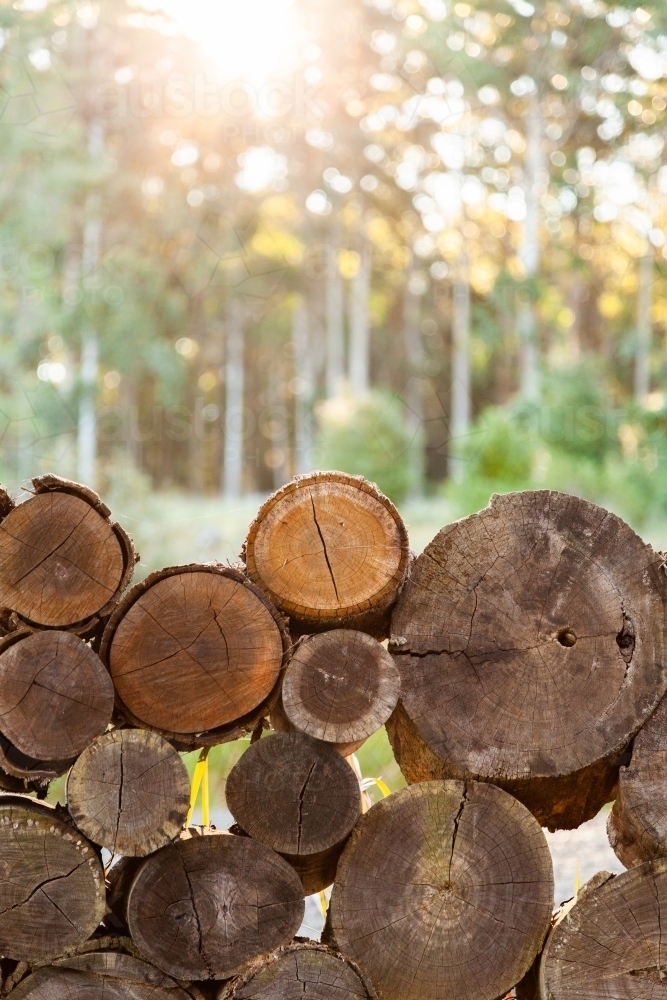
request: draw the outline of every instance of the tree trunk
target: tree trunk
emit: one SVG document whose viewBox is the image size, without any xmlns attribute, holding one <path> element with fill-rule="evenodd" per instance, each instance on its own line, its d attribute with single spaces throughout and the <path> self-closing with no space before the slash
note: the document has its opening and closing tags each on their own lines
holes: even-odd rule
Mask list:
<svg viewBox="0 0 667 1000">
<path fill-rule="evenodd" d="M 183 989 L 172 979 L 142 960 L 118 951 L 92 953 L 59 960 L 52 965 L 37 969 L 12 990 L 12 1000 L 189 1000 L 190 994 Z"/>
<path fill-rule="evenodd" d="M 365 395 L 369 389 L 369 353 L 370 349 L 369 332 L 370 322 L 368 301 L 370 288 L 371 264 L 371 254 L 369 245 L 364 242 L 361 248 L 359 271 L 351 278 L 349 365 L 349 381 L 352 392 L 358 395 Z"/>
<path fill-rule="evenodd" d="M 241 302 L 230 298 L 227 304 L 226 322 L 225 409 L 225 427 L 223 473 L 223 493 L 226 498 L 235 499 L 241 495 L 243 483 L 244 402 L 244 344 Z"/>
<path fill-rule="evenodd" d="M 300 299 L 294 310 L 292 320 L 292 342 L 294 354 L 294 372 L 300 382 L 295 393 L 295 470 L 298 475 L 310 472 L 313 467 L 313 434 L 312 403 L 314 392 L 314 382 L 313 363 L 309 332 L 308 311 L 304 300 Z"/>
<path fill-rule="evenodd" d="M 401 673 L 401 701 L 387 727 L 398 763 L 409 782 L 446 777 L 473 777 L 498 784 L 517 796 L 549 829 L 572 828 L 593 817 L 613 796 L 620 758 L 631 739 L 655 709 L 667 686 L 665 638 L 665 589 L 659 556 L 616 516 L 584 500 L 545 490 L 493 497 L 489 508 L 442 529 L 417 560 L 393 614 L 391 646 Z"/>
<path fill-rule="evenodd" d="M 277 733 L 258 741 L 249 747 L 232 769 L 227 779 L 226 794 L 227 805 L 240 829 L 249 836 L 281 854 L 302 877 L 306 894 L 321 890 L 332 882 L 336 862 L 344 844 L 360 814 L 360 791 L 355 772 L 333 747 L 300 733 Z"/>
<path fill-rule="evenodd" d="M 61 819 L 56 810 L 27 797 L 7 795 L 0 798 L 0 855 L 2 867 L 0 886 L 0 954 L 8 958 L 31 962 L 47 960 L 61 954 L 68 947 L 84 942 L 102 921 L 105 909 L 105 889 L 103 868 L 92 846 Z"/>
<path fill-rule="evenodd" d="M 652 319 L 651 315 L 654 277 L 654 261 L 650 253 L 640 259 L 638 269 L 637 324 L 637 346 L 635 360 L 634 383 L 634 391 L 635 401 L 640 405 L 645 405 L 650 385 L 650 357 L 652 333 Z"/>
<path fill-rule="evenodd" d="M 269 373 L 269 393 L 271 414 L 270 419 L 271 446 L 270 465 L 274 490 L 280 489 L 289 478 L 289 434 L 287 409 L 283 402 L 282 385 L 284 381 L 284 372 L 274 362 Z"/>
<path fill-rule="evenodd" d="M 268 960 L 254 965 L 242 976 L 220 986 L 215 1000 L 294 1000 L 297 996 L 301 1000 L 373 1000 L 376 995 L 367 977 L 351 962 L 332 949 L 313 942 L 292 944 L 276 953 Z"/>
<path fill-rule="evenodd" d="M 664 996 L 666 974 L 661 909 L 667 890 L 667 860 L 659 859 L 636 867 L 615 877 L 606 872 L 599 872 L 580 892 L 576 901 L 556 923 L 546 942 L 540 964 L 540 997 L 544 1000 L 610 1000 L 614 998 L 656 998 Z"/>
<path fill-rule="evenodd" d="M 128 593 L 106 626 L 100 654 L 109 667 L 122 713 L 134 724 L 189 745 L 210 745 L 231 740 L 250 730 L 269 709 L 269 701 L 279 681 L 289 640 L 281 619 L 266 597 L 236 568 L 193 564 L 181 567 L 171 567 L 152 574 Z"/>
<path fill-rule="evenodd" d="M 368 973 L 381 1000 L 441 1000 L 445 997 L 490 1000 L 506 993 L 528 970 L 547 932 L 553 904 L 553 875 L 548 845 L 536 821 L 516 799 L 491 785 L 472 782 L 430 782 L 397 792 L 373 806 L 359 821 L 349 840 L 339 864 L 330 904 L 330 925 L 337 946 Z"/>
<path fill-rule="evenodd" d="M 618 789 L 614 806 L 608 817 L 607 829 L 611 846 L 623 864 L 628 868 L 659 857 L 667 857 L 667 806 L 664 793 L 665 771 L 667 764 L 667 699 L 663 699 L 655 712 L 635 738 L 630 765 L 620 768 Z"/>
<path fill-rule="evenodd" d="M 239 973 L 254 958 L 270 953 L 291 940 L 303 920 L 304 906 L 302 885 L 295 872 L 283 859 L 262 844 L 247 837 L 225 835 L 197 837 L 167 845 L 144 862 L 132 884 L 127 905 L 127 920 L 133 939 L 143 955 L 160 969 L 177 979 L 224 979 Z"/>
<path fill-rule="evenodd" d="M 94 738 L 103 734 L 111 720 L 114 704 L 113 684 L 98 656 L 79 638 L 66 632 L 48 631 L 33 633 L 27 630 L 19 630 L 0 640 L 0 731 L 22 753 L 44 761 L 74 758 L 86 748 Z"/>
<path fill-rule="evenodd" d="M 97 446 L 97 430 L 96 405 L 98 366 L 98 344 L 95 330 L 87 329 L 82 337 L 80 372 L 80 393 L 77 430 L 77 474 L 79 481 L 94 488 L 96 484 Z"/>
<path fill-rule="evenodd" d="M 407 532 L 393 504 L 372 485 L 361 478 L 333 472 L 319 472 L 292 481 L 266 501 L 250 526 L 242 554 L 250 577 L 290 619 L 294 635 L 345 626 L 366 631 L 380 639 L 387 635 L 389 613 L 405 576 L 409 555 Z"/>
<path fill-rule="evenodd" d="M 157 734 L 141 730 L 123 729 L 109 732 L 95 740 L 81 755 L 70 772 L 67 782 L 67 806 L 73 822 L 93 842 L 125 856 L 144 856 L 164 846 L 176 837 L 185 823 L 189 807 L 190 783 L 186 768 L 173 746 Z"/>
<path fill-rule="evenodd" d="M 0 606 L 10 609 L 29 624 L 68 629 L 86 636 L 95 632 L 131 579 L 136 558 L 132 542 L 120 526 L 110 521 L 109 510 L 91 490 L 55 476 L 43 476 L 32 480 L 36 495 L 11 510 L 0 524 Z"/>
<path fill-rule="evenodd" d="M 408 280 L 405 290 L 403 323 L 404 331 L 404 341 L 408 377 L 405 394 L 405 400 L 407 412 L 406 419 L 410 435 L 410 449 L 408 459 L 410 464 L 409 487 L 409 495 L 411 499 L 420 499 L 423 495 L 425 477 L 424 430 L 424 403 L 422 385 L 424 362 L 424 352 L 420 327 L 420 315 L 422 292 L 415 289 Z"/>
<path fill-rule="evenodd" d="M 337 745 L 359 744 L 379 729 L 387 720 L 396 706 L 400 689 L 400 676 L 391 656 L 379 642 L 362 632 L 342 629 L 337 629 L 309 637 L 298 645 L 287 668 L 282 687 L 282 705 L 289 720 L 297 730 L 317 739 Z"/>
<path fill-rule="evenodd" d="M 540 262 L 540 225 L 541 219 L 540 196 L 536 189 L 539 177 L 546 169 L 542 131 L 542 120 L 539 108 L 539 97 L 536 93 L 532 98 L 527 116 L 526 140 L 527 144 L 523 177 L 526 206 L 526 216 L 522 229 L 522 242 L 518 255 L 523 267 L 527 282 L 532 283 L 539 272 Z M 539 374 L 540 362 L 537 323 L 534 304 L 527 296 L 520 303 L 517 323 L 521 345 L 521 393 L 526 400 L 537 403 L 540 397 Z"/>
<path fill-rule="evenodd" d="M 77 475 L 79 480 L 92 488 L 96 487 L 97 457 L 97 423 L 96 410 L 99 348 L 97 334 L 93 326 L 87 325 L 81 336 L 80 375 L 80 391 L 77 433 Z M 81 276 L 84 290 L 93 296 L 98 294 L 98 275 L 101 235 L 100 202 L 99 196 L 92 194 L 87 198 L 86 209 L 87 220 L 83 232 L 83 239 Z M 88 151 L 93 161 L 101 162 L 105 144 L 104 123 L 99 119 L 94 119 L 89 123 L 88 140 Z"/>
<path fill-rule="evenodd" d="M 336 397 L 341 392 L 344 374 L 344 313 L 343 286 L 338 264 L 338 255 L 337 240 L 327 247 L 326 305 L 326 393 L 328 398 Z"/>
<path fill-rule="evenodd" d="M 460 258 L 453 286 L 451 397 L 450 440 L 448 463 L 449 474 L 455 479 L 461 479 L 465 470 L 461 450 L 469 431 L 471 409 L 470 386 L 470 292 L 467 255 L 464 251 Z"/>
</svg>

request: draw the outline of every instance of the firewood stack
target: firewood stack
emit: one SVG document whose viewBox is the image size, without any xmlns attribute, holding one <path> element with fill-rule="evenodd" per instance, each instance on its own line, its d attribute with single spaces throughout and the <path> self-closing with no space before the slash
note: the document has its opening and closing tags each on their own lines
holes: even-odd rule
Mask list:
<svg viewBox="0 0 667 1000">
<path fill-rule="evenodd" d="M 661 558 L 616 516 L 580 499 L 545 491 L 493 497 L 488 509 L 444 528 L 416 560 L 395 506 L 365 480 L 340 473 L 316 473 L 295 479 L 267 500 L 250 527 L 239 565 L 197 564 L 162 569 L 129 589 L 136 556 L 132 542 L 92 490 L 52 475 L 33 480 L 33 495 L 18 506 L 0 490 L 0 992 L 17 1000 L 495 1000 L 509 995 L 537 1000 L 662 996 L 667 967 L 661 942 L 661 904 L 667 901 L 667 703 L 666 580 Z M 602 872 L 553 917 L 554 874 L 543 829 L 573 829 L 616 797 L 609 821 L 610 842 L 629 871 L 616 878 Z M 188 825 L 192 788 L 181 754 L 249 735 L 251 743 L 227 776 L 226 798 L 235 823 L 229 831 Z M 365 810 L 351 755 L 384 724 L 408 786 Z M 299 938 L 306 896 L 333 886 L 322 944 Z M 50 781 L 66 774 L 66 808 L 45 802 Z"/>
</svg>

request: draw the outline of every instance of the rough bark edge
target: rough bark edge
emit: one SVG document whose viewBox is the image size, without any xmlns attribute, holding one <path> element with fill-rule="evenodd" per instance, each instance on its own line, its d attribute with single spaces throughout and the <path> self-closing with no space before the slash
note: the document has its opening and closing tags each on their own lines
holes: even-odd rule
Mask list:
<svg viewBox="0 0 667 1000">
<path fill-rule="evenodd" d="M 539 977 L 542 958 L 549 940 L 555 928 L 571 910 L 575 904 L 615 876 L 605 871 L 600 871 L 593 876 L 580 890 L 577 896 L 563 902 L 552 916 L 550 928 L 532 965 L 528 971 L 515 987 L 517 1000 L 541 1000 L 539 982 Z"/>
<path fill-rule="evenodd" d="M 99 654 L 106 668 L 110 671 L 109 657 L 114 635 L 120 623 L 135 602 L 155 584 L 171 576 L 185 573 L 206 572 L 216 574 L 235 581 L 249 589 L 265 607 L 278 627 L 283 649 L 282 661 L 276 683 L 267 697 L 251 712 L 223 726 L 197 734 L 168 731 L 149 725 L 131 713 L 116 693 L 114 721 L 128 723 L 133 726 L 154 732 L 173 743 L 177 749 L 190 749 L 213 746 L 235 740 L 253 731 L 263 719 L 267 718 L 279 694 L 291 647 L 291 642 L 284 617 L 275 607 L 267 595 L 249 579 L 243 567 L 216 562 L 188 564 L 168 567 L 155 571 L 131 588 L 119 602 L 105 625 L 100 644 Z"/>
<path fill-rule="evenodd" d="M 582 888 L 575 898 L 562 906 L 554 915 L 552 919 L 552 926 L 543 945 L 539 958 L 536 977 L 537 989 L 535 1000 L 552 1000 L 552 994 L 548 992 L 544 981 L 545 967 L 551 947 L 558 934 L 559 926 L 573 909 L 583 902 L 605 884 L 619 877 L 606 871 L 600 871 L 593 876 Z M 528 1000 L 534 999 L 528 995 Z"/>
<path fill-rule="evenodd" d="M 128 586 L 134 573 L 134 567 L 140 557 L 130 536 L 121 525 L 110 519 L 111 511 L 98 495 L 89 487 L 52 474 L 32 478 L 33 495 L 57 492 L 72 495 L 89 504 L 110 526 L 118 540 L 123 560 L 123 572 L 115 592 L 103 606 L 94 614 L 83 620 L 67 625 L 49 626 L 34 622 L 26 617 L 8 609 L 7 623 L 2 622 L 4 617 L 0 612 L 0 631 L 8 632 L 13 631 L 12 621 L 16 622 L 15 628 L 24 624 L 34 630 L 54 630 L 70 632 L 85 640 L 91 639 L 98 644 L 105 624 L 121 596 Z M 0 492 L 0 514 L 2 509 L 2 496 Z"/>
<path fill-rule="evenodd" d="M 623 791 L 622 768 L 619 776 L 618 789 L 615 801 L 607 819 L 606 830 L 610 845 L 619 860 L 628 869 L 647 862 L 667 857 L 667 843 L 658 843 L 643 826 L 636 821 L 634 814 L 625 809 Z"/>
<path fill-rule="evenodd" d="M 337 959 L 345 962 L 358 977 L 368 996 L 368 1000 L 377 1000 L 377 995 L 369 978 L 354 961 L 340 952 L 337 948 L 303 938 L 296 937 L 292 943 L 276 950 L 268 956 L 261 957 L 253 961 L 244 973 L 222 984 L 215 996 L 215 1000 L 235 1000 L 236 991 L 246 986 L 255 975 L 263 968 L 289 954 L 300 951 L 316 951 L 328 954 Z"/>
<path fill-rule="evenodd" d="M 242 547 L 240 558 L 246 566 L 250 578 L 268 594 L 277 607 L 290 617 L 290 627 L 294 636 L 341 627 L 346 627 L 367 632 L 380 640 L 388 636 L 390 613 L 405 580 L 411 562 L 407 529 L 396 507 L 376 486 L 360 476 L 355 476 L 337 471 L 317 471 L 296 477 L 269 497 L 261 506 L 250 525 Z M 383 505 L 397 526 L 401 543 L 401 555 L 398 566 L 392 577 L 385 586 L 361 606 L 357 605 L 328 612 L 324 611 L 312 617 L 302 612 L 299 605 L 281 600 L 265 583 L 257 569 L 254 557 L 254 542 L 262 521 L 275 505 L 291 494 L 304 487 L 326 482 L 335 482 L 357 488 Z"/>
<path fill-rule="evenodd" d="M 627 743 L 607 757 L 567 775 L 521 779 L 496 780 L 469 772 L 439 757 L 420 736 L 416 726 L 400 701 L 385 725 L 393 752 L 400 769 L 409 785 L 424 781 L 445 779 L 472 780 L 493 784 L 508 792 L 525 805 L 542 826 L 553 832 L 559 829 L 574 829 L 595 816 L 605 804 L 614 799 L 618 782 L 619 767 L 623 763 Z"/>
<path fill-rule="evenodd" d="M 16 504 L 8 490 L 0 483 L 0 522 L 15 508 Z"/>
<path fill-rule="evenodd" d="M 29 757 L 18 750 L 0 730 L 0 769 L 11 778 L 21 780 L 25 786 L 24 791 L 33 790 L 39 793 L 43 790 L 43 786 L 66 772 L 73 763 L 76 758 L 64 760 L 43 760 Z M 12 646 L 32 635 L 34 630 L 23 626 L 0 638 L 0 656 Z M 9 758 L 12 748 L 27 762 L 24 767 Z M 20 791 L 16 787 L 9 791 Z M 2 779 L 0 775 L 0 787 L 2 787 Z"/>
<path fill-rule="evenodd" d="M 176 980 L 157 969 L 144 957 L 129 936 L 104 934 L 93 936 L 81 944 L 68 948 L 58 957 L 48 961 L 41 961 L 30 963 L 20 962 L 12 974 L 5 979 L 0 993 L 1 997 L 8 996 L 12 990 L 37 969 L 46 967 L 69 968 L 68 963 L 74 958 L 98 952 L 117 952 L 139 960 L 153 969 L 192 996 L 193 1000 L 204 1000 L 204 996 L 194 983 Z"/>
<path fill-rule="evenodd" d="M 53 960 L 72 950 L 84 947 L 97 933 L 102 923 L 106 910 L 106 896 L 104 870 L 99 847 L 89 840 L 74 826 L 65 807 L 58 804 L 53 805 L 43 801 L 39 801 L 26 794 L 0 793 L 0 807 L 6 806 L 20 808 L 42 820 L 46 817 L 52 822 L 51 831 L 59 825 L 64 839 L 74 842 L 79 846 L 83 843 L 90 851 L 91 857 L 87 862 L 95 858 L 101 874 L 101 891 L 97 891 L 96 913 L 98 921 L 92 933 L 86 940 L 70 946 L 63 952 L 46 959 L 35 960 L 28 963 L 17 960 L 17 968 L 23 966 L 30 972 L 39 965 L 50 965 Z M 4 996 L 6 978 L 0 991 L 0 996 Z"/>
</svg>

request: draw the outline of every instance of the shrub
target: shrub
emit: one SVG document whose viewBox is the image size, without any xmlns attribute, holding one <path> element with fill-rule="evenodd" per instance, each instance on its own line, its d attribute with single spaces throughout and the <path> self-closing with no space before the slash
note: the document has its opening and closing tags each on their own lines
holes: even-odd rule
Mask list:
<svg viewBox="0 0 667 1000">
<path fill-rule="evenodd" d="M 412 444 L 405 420 L 404 408 L 400 402 L 385 392 L 375 390 L 362 397 L 356 397 L 349 394 L 323 402 L 317 407 L 318 429 L 316 448 L 318 468 L 335 469 L 355 475 L 362 475 L 376 484 L 380 490 L 396 502 L 402 500 L 410 487 L 410 453 Z"/>
</svg>

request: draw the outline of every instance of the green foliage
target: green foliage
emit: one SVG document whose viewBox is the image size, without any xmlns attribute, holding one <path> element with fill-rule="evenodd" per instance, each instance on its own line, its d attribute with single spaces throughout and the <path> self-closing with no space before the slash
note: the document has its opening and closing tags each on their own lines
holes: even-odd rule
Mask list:
<svg viewBox="0 0 667 1000">
<path fill-rule="evenodd" d="M 464 447 L 463 455 L 468 475 L 519 487 L 529 479 L 536 440 L 524 411 L 490 406 L 482 413 L 469 440 Z"/>
<path fill-rule="evenodd" d="M 539 433 L 545 444 L 567 454 L 600 462 L 617 449 L 617 440 L 614 431 L 611 403 L 599 366 L 585 360 L 581 365 L 553 368 L 544 380 L 542 402 L 537 413 Z"/>
<path fill-rule="evenodd" d="M 319 430 L 316 453 L 318 466 L 325 469 L 334 469 L 357 475 L 363 475 L 394 501 L 400 501 L 406 494 L 410 486 L 409 477 L 411 441 L 405 426 L 402 404 L 386 392 L 374 391 L 360 398 L 348 395 L 321 403 L 318 409 Z"/>
<path fill-rule="evenodd" d="M 667 411 L 649 412 L 631 404 L 614 408 L 602 380 L 588 361 L 579 366 L 552 370 L 543 391 L 543 403 L 536 407 L 523 403 L 505 407 L 488 407 L 479 417 L 462 452 L 466 465 L 461 481 L 445 483 L 443 494 L 453 503 L 456 517 L 484 508 L 493 492 L 546 488 L 584 497 L 613 510 L 637 528 L 667 515 Z"/>
</svg>

